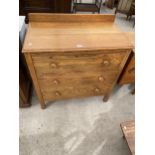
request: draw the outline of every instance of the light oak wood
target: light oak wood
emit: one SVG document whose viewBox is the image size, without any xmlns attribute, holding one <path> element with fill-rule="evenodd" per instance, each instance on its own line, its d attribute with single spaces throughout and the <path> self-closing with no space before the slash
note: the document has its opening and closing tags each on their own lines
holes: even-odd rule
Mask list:
<svg viewBox="0 0 155 155">
<path fill-rule="evenodd" d="M 121 32 L 113 22 L 115 17 L 111 15 L 67 15 L 61 14 L 57 15 L 53 14 L 30 14 L 30 21 L 24 45 L 23 52 L 25 53 L 33 81 L 42 107 L 44 107 L 46 101 L 78 97 L 93 96 L 104 95 L 104 101 L 107 101 L 118 79 L 131 52 L 133 45 L 126 34 Z"/>
<path fill-rule="evenodd" d="M 99 73 L 103 72 L 105 70 L 118 70 L 121 63 L 125 55 L 124 51 L 122 52 L 116 53 L 112 53 L 104 54 L 103 51 L 96 54 L 92 53 L 94 54 L 88 53 L 90 54 L 85 54 L 85 52 L 82 52 L 75 55 L 73 54 L 60 55 L 48 53 L 43 55 L 33 54 L 32 57 L 34 64 L 35 67 L 39 77 L 41 75 L 44 73 L 49 73 L 53 75 L 54 76 L 62 75 L 64 74 L 66 76 L 72 75 L 72 72 L 73 68 L 76 72 L 80 72 L 80 76 L 83 74 L 93 74 L 98 72 Z"/>
<path fill-rule="evenodd" d="M 89 50 L 95 51 L 93 50 L 113 49 L 130 49 L 134 47 L 128 42 L 128 41 L 125 36 L 121 33 L 99 33 L 94 34 L 93 31 L 92 31 L 91 35 L 90 32 L 86 34 L 84 32 L 84 34 L 80 32 L 80 34 L 70 34 L 72 35 L 66 34 L 62 34 L 64 35 L 58 34 L 50 34 L 49 35 L 50 31 L 46 31 L 48 32 L 47 34 L 43 28 L 43 31 L 36 32 L 32 30 L 32 34 L 30 31 L 30 34 L 25 42 L 24 51 L 27 52 L 56 52 L 54 51 L 60 52 L 73 51 L 73 52 L 85 50 L 86 51 L 91 51 Z M 110 43 L 113 42 L 112 44 Z M 104 38 L 103 36 L 104 34 Z M 95 45 L 94 43 L 95 41 Z"/>
<path fill-rule="evenodd" d="M 47 13 L 29 13 L 29 21 L 32 22 L 62 22 L 64 23 L 69 22 L 73 23 L 71 22 L 77 22 L 75 23 L 80 22 L 80 23 L 87 22 L 111 22 L 113 23 L 115 19 L 115 15 L 110 14 L 104 15 L 93 15 L 93 16 L 89 14 L 82 15 L 80 14 L 54 14 L 53 12 L 52 17 L 50 13 L 49 14 Z"/>
<path fill-rule="evenodd" d="M 42 95 L 38 81 L 35 70 L 32 60 L 31 55 L 26 53 L 25 55 L 26 61 L 28 65 L 29 70 L 32 78 L 35 89 L 41 105 L 42 110 L 43 109 L 46 107 L 44 99 Z"/>
<path fill-rule="evenodd" d="M 135 33 L 133 32 L 126 32 L 123 34 L 125 34 L 128 40 L 133 46 L 134 47 L 133 50 L 135 47 Z"/>
<path fill-rule="evenodd" d="M 130 49 L 134 47 L 129 41 L 126 35 L 118 30 L 112 21 L 106 20 L 110 17 L 115 18 L 111 15 L 67 15 L 63 14 L 55 15 L 50 15 L 30 14 L 30 19 L 35 15 L 36 21 L 31 20 L 26 37 L 25 42 L 23 49 L 24 52 L 55 52 L 84 51 L 82 50 L 90 51 L 108 49 Z M 42 18 L 47 20 L 46 22 L 42 22 Z M 62 18 L 64 21 L 57 21 Z M 69 19 L 65 17 L 68 16 Z M 102 19 L 106 19 L 105 21 Z"/>
<path fill-rule="evenodd" d="M 131 155 L 135 155 L 135 122 L 133 121 L 128 121 L 121 123 L 121 127 L 124 137 L 126 140 L 131 153 Z"/>
<path fill-rule="evenodd" d="M 126 66 L 125 66 L 121 76 L 120 75 L 119 84 L 125 84 L 134 83 L 135 81 L 135 55 L 136 54 L 132 53 L 129 58 L 127 64 L 126 62 Z"/>
<path fill-rule="evenodd" d="M 120 76 L 118 83 L 121 84 L 126 84 L 135 83 L 135 56 L 134 49 L 133 49 L 124 68 Z M 135 48 L 135 36 L 133 35 L 136 35 L 132 32 L 128 33 L 130 32 L 124 34 L 126 35 L 128 39 Z"/>
</svg>

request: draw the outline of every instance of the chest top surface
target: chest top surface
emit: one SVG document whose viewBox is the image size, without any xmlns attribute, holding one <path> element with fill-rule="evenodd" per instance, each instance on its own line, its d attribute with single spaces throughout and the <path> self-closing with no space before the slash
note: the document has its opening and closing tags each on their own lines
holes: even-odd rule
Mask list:
<svg viewBox="0 0 155 155">
<path fill-rule="evenodd" d="M 23 48 L 23 52 L 26 53 L 33 52 L 31 53 L 42 52 L 67 52 L 72 51 L 70 52 L 83 51 L 103 50 L 112 49 L 134 49 L 134 42 L 130 39 L 129 35 L 120 31 L 114 23 L 115 15 L 95 15 L 97 14 L 92 15 L 70 14 L 38 14 L 32 13 L 34 14 L 29 14 L 29 22 L 28 29 L 25 40 Z"/>
</svg>

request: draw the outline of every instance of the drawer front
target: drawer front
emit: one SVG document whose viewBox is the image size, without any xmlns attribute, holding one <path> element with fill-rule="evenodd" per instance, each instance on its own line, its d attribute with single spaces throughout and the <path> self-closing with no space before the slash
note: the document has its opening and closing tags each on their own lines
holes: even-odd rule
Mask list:
<svg viewBox="0 0 155 155">
<path fill-rule="evenodd" d="M 61 99 L 77 97 L 90 96 L 95 96 L 102 95 L 111 90 L 118 74 L 121 66 L 122 61 L 126 55 L 126 52 L 122 52 L 118 53 L 110 53 L 106 54 L 98 53 L 76 54 L 77 55 L 70 54 L 64 55 L 66 54 L 50 54 L 52 53 L 44 54 L 37 55 L 32 53 L 32 58 L 37 76 L 38 80 L 43 96 L 45 100 Z"/>
<path fill-rule="evenodd" d="M 45 99 L 48 100 L 52 99 L 65 98 L 77 97 L 86 96 L 93 96 L 102 95 L 109 91 L 111 88 L 113 82 L 118 73 L 116 72 L 110 72 L 112 73 L 107 73 L 100 75 L 94 75 L 87 77 L 83 77 L 81 78 L 80 76 L 74 77 L 63 77 L 55 78 L 51 76 L 51 79 L 50 76 L 49 76 L 44 79 L 40 79 L 39 81 L 40 87 L 41 85 L 41 90 Z"/>
<path fill-rule="evenodd" d="M 53 76 L 74 76 L 76 73 L 76 75 L 85 76 L 91 74 L 95 74 L 99 73 L 100 74 L 104 72 L 105 71 L 118 71 L 120 67 L 120 65 L 126 53 L 124 52 L 119 52 L 121 53 L 117 53 L 103 54 L 102 53 L 96 54 L 84 54 L 80 55 L 76 54 L 76 55 L 71 54 L 63 55 L 52 54 L 32 55 L 32 57 L 38 78 L 44 78 L 47 74 L 51 74 Z"/>
<path fill-rule="evenodd" d="M 55 90 L 56 88 L 61 89 L 63 87 L 67 87 L 83 85 L 88 85 L 95 84 L 110 87 L 118 73 L 119 72 L 105 72 L 101 74 L 99 74 L 86 76 L 80 77 L 79 75 L 72 77 L 63 76 L 59 77 L 54 77 L 51 75 L 46 76 L 44 79 L 38 79 L 40 85 L 42 89 L 49 90 Z"/>
<path fill-rule="evenodd" d="M 77 97 L 82 97 L 93 96 L 97 96 L 105 94 L 106 91 L 107 93 L 107 90 L 103 89 L 101 88 L 103 87 L 93 84 L 95 85 L 80 86 L 82 85 L 78 86 L 64 87 L 59 90 L 60 89 L 50 90 L 42 90 L 42 92 L 44 99 L 48 101 L 50 100 L 61 99 L 65 99 Z"/>
</svg>

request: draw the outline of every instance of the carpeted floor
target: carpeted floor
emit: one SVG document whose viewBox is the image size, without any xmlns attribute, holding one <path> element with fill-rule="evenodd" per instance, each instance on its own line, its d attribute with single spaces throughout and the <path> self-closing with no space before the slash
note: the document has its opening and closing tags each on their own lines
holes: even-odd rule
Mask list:
<svg viewBox="0 0 155 155">
<path fill-rule="evenodd" d="M 102 101 L 103 96 L 78 99 L 74 99 L 61 101 L 51 102 L 48 106 L 46 110 L 41 110 L 36 95 L 33 95 L 32 100 L 32 107 L 24 109 L 20 109 L 20 120 L 19 118 L 20 126 L 20 155 L 130 155 L 126 142 L 122 137 L 122 133 L 120 127 L 120 123 L 123 121 L 134 119 L 134 110 L 135 96 L 130 94 L 130 89 L 129 85 L 125 85 L 121 87 L 116 87 L 113 93 L 108 102 L 104 103 Z M 133 18 L 130 22 L 126 20 L 126 16 L 119 14 L 117 14 L 115 23 L 116 22 L 122 31 L 134 31 L 133 24 Z M 108 13 L 113 11 L 103 8 L 102 13 Z"/>
</svg>

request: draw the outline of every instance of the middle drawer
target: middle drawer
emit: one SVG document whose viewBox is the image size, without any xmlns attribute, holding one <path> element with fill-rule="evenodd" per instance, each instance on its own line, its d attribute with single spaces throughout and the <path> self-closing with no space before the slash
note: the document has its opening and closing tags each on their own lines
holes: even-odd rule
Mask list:
<svg viewBox="0 0 155 155">
<path fill-rule="evenodd" d="M 46 77 L 39 79 L 38 80 L 42 92 L 45 99 L 48 100 L 55 99 L 68 98 L 76 96 L 76 97 L 81 96 L 92 96 L 102 95 L 111 90 L 113 82 L 114 82 L 116 77 L 118 73 L 116 72 L 105 72 L 107 73 L 100 75 L 102 74 L 94 75 L 89 75 L 89 77 L 84 77 L 76 76 L 70 77 L 63 75 L 65 76 L 58 77 L 50 75 L 46 75 Z"/>
<path fill-rule="evenodd" d="M 118 72 L 114 71 L 116 72 L 105 71 L 107 72 L 100 74 L 90 74 L 87 76 L 82 76 L 82 78 L 80 74 L 79 74 L 72 76 L 65 75 L 63 76 L 54 76 L 51 74 L 47 74 L 41 78 L 38 78 L 38 81 L 43 91 L 44 90 L 50 90 L 61 89 L 63 87 L 70 87 L 74 86 L 77 87 L 81 85 L 82 86 L 93 85 L 100 86 L 105 88 L 110 87 L 116 78 Z"/>
</svg>

